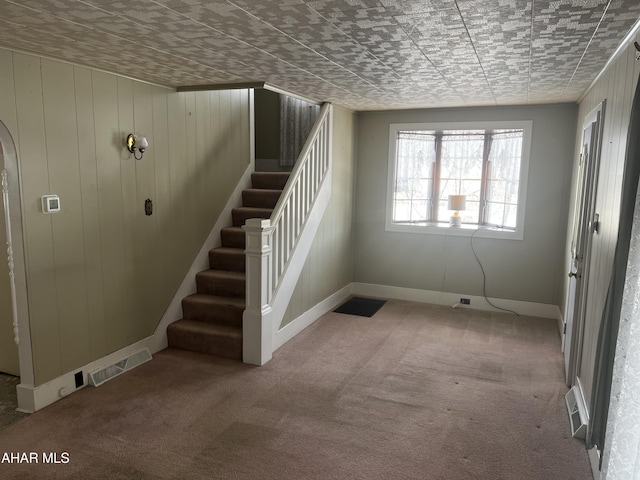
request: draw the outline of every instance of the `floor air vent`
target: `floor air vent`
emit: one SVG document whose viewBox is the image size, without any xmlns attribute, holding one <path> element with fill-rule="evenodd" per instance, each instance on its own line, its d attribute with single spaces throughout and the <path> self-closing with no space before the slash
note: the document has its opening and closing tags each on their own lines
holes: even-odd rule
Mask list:
<svg viewBox="0 0 640 480">
<path fill-rule="evenodd" d="M 574 385 L 568 393 L 566 394 L 565 399 L 568 411 L 570 421 L 572 436 L 576 438 L 583 439 L 585 438 L 588 421 L 582 395 L 578 387 Z"/>
<path fill-rule="evenodd" d="M 132 369 L 152 359 L 152 357 L 148 349 L 145 348 L 119 361 L 105 367 L 89 372 L 89 384 L 95 387 L 99 386 L 123 373 Z"/>
</svg>

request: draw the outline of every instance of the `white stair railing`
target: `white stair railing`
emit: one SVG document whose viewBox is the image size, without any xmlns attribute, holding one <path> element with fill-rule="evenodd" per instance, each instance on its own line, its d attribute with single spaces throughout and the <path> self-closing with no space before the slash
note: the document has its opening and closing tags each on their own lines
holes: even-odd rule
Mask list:
<svg viewBox="0 0 640 480">
<path fill-rule="evenodd" d="M 243 320 L 243 362 L 262 365 L 271 359 L 274 338 L 292 294 L 330 195 L 331 149 L 332 135 L 331 128 L 332 108 L 330 104 L 324 104 L 313 128 L 300 154 L 288 181 L 269 219 L 248 219 L 244 226 L 246 238 L 246 304 Z"/>
</svg>

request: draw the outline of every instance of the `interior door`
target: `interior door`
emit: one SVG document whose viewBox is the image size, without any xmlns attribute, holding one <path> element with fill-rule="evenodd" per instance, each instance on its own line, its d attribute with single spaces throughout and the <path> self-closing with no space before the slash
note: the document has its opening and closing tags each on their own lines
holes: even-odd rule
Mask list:
<svg viewBox="0 0 640 480">
<path fill-rule="evenodd" d="M 19 375 L 19 361 L 18 348 L 14 341 L 12 307 L 11 290 L 9 278 L 9 270 L 7 260 L 6 250 L 7 242 L 6 229 L 3 200 L 0 200 L 0 372 L 7 373 L 17 376 Z M 0 172 L 4 167 L 4 161 L 2 153 L 2 147 L 0 144 Z"/>
<path fill-rule="evenodd" d="M 574 384 L 577 374 L 577 366 L 580 362 L 582 341 L 584 333 L 584 321 L 589 270 L 589 264 L 592 238 L 598 227 L 598 215 L 595 210 L 597 191 L 600 147 L 604 101 L 584 119 L 583 130 L 574 211 L 571 251 L 571 259 L 568 269 L 569 280 L 565 308 L 565 319 L 563 345 L 565 360 L 566 383 L 569 387 Z"/>
</svg>

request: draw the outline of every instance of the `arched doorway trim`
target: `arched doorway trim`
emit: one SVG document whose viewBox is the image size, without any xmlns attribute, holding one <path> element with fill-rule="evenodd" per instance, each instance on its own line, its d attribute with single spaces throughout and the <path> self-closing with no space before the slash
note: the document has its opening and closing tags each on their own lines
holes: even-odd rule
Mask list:
<svg viewBox="0 0 640 480">
<path fill-rule="evenodd" d="M 0 119 L 0 143 L 2 147 L 6 177 L 6 187 L 10 208 L 10 215 L 7 222 L 8 236 L 11 240 L 11 255 L 9 268 L 12 273 L 15 289 L 12 298 L 19 338 L 18 346 L 21 382 L 18 388 L 18 404 L 20 410 L 33 411 L 31 406 L 32 400 L 30 395 L 25 393 L 33 390 L 34 384 L 34 377 L 29 318 L 27 291 L 26 272 L 22 218 L 22 203 L 19 167 L 16 147 L 12 135 L 4 123 Z"/>
</svg>

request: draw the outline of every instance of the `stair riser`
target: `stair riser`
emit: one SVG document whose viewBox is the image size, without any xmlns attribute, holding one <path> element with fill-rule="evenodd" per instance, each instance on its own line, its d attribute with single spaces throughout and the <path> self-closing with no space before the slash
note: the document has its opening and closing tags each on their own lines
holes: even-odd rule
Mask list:
<svg viewBox="0 0 640 480">
<path fill-rule="evenodd" d="M 286 184 L 290 174 L 288 173 L 253 173 L 252 176 L 252 187 L 256 189 L 266 189 L 283 190 Z"/>
<path fill-rule="evenodd" d="M 222 229 L 221 234 L 222 246 L 232 248 L 236 248 L 245 249 L 245 235 L 244 231 L 240 231 L 232 229 Z"/>
<path fill-rule="evenodd" d="M 243 199 L 243 206 L 247 207 L 264 208 L 273 209 L 277 203 L 281 193 L 281 190 L 244 190 L 242 195 Z"/>
<path fill-rule="evenodd" d="M 213 249 L 209 254 L 210 267 L 213 269 L 229 271 L 245 272 L 246 258 L 243 250 L 241 250 L 241 254 L 230 254 L 223 252 L 217 252 Z"/>
<path fill-rule="evenodd" d="M 272 212 L 271 209 L 264 210 L 264 209 L 241 208 L 237 208 L 232 210 L 233 225 L 237 227 L 243 226 L 246 222 L 246 220 L 254 218 L 259 218 L 266 219 L 270 218 Z"/>
<path fill-rule="evenodd" d="M 211 249 L 209 256 L 211 270 L 196 274 L 197 294 L 186 297 L 182 300 L 183 319 L 169 325 L 167 332 L 169 347 L 176 348 L 242 360 L 242 329 L 246 283 L 244 275 L 246 263 L 245 248 L 245 231 L 239 228 L 250 218 L 269 218 L 282 190 L 288 180 L 288 174 L 271 174 L 253 173 L 252 178 L 253 188 L 243 191 L 243 206 L 232 211 L 233 223 L 234 227 L 223 228 L 221 232 L 222 248 Z"/>
<path fill-rule="evenodd" d="M 213 306 L 193 300 L 188 297 L 182 300 L 183 318 L 184 318 L 240 328 L 242 327 L 242 320 L 244 309 L 233 305 L 217 305 Z"/>
<path fill-rule="evenodd" d="M 224 296 L 242 298 L 244 297 L 246 288 L 245 281 L 233 279 L 223 279 L 197 274 L 196 276 L 197 292 L 200 293 L 219 296 Z"/>
<path fill-rule="evenodd" d="M 238 338 L 215 334 L 196 334 L 182 330 L 171 323 L 167 330 L 169 348 L 176 348 L 213 355 L 234 359 L 242 360 L 242 339 Z"/>
</svg>

